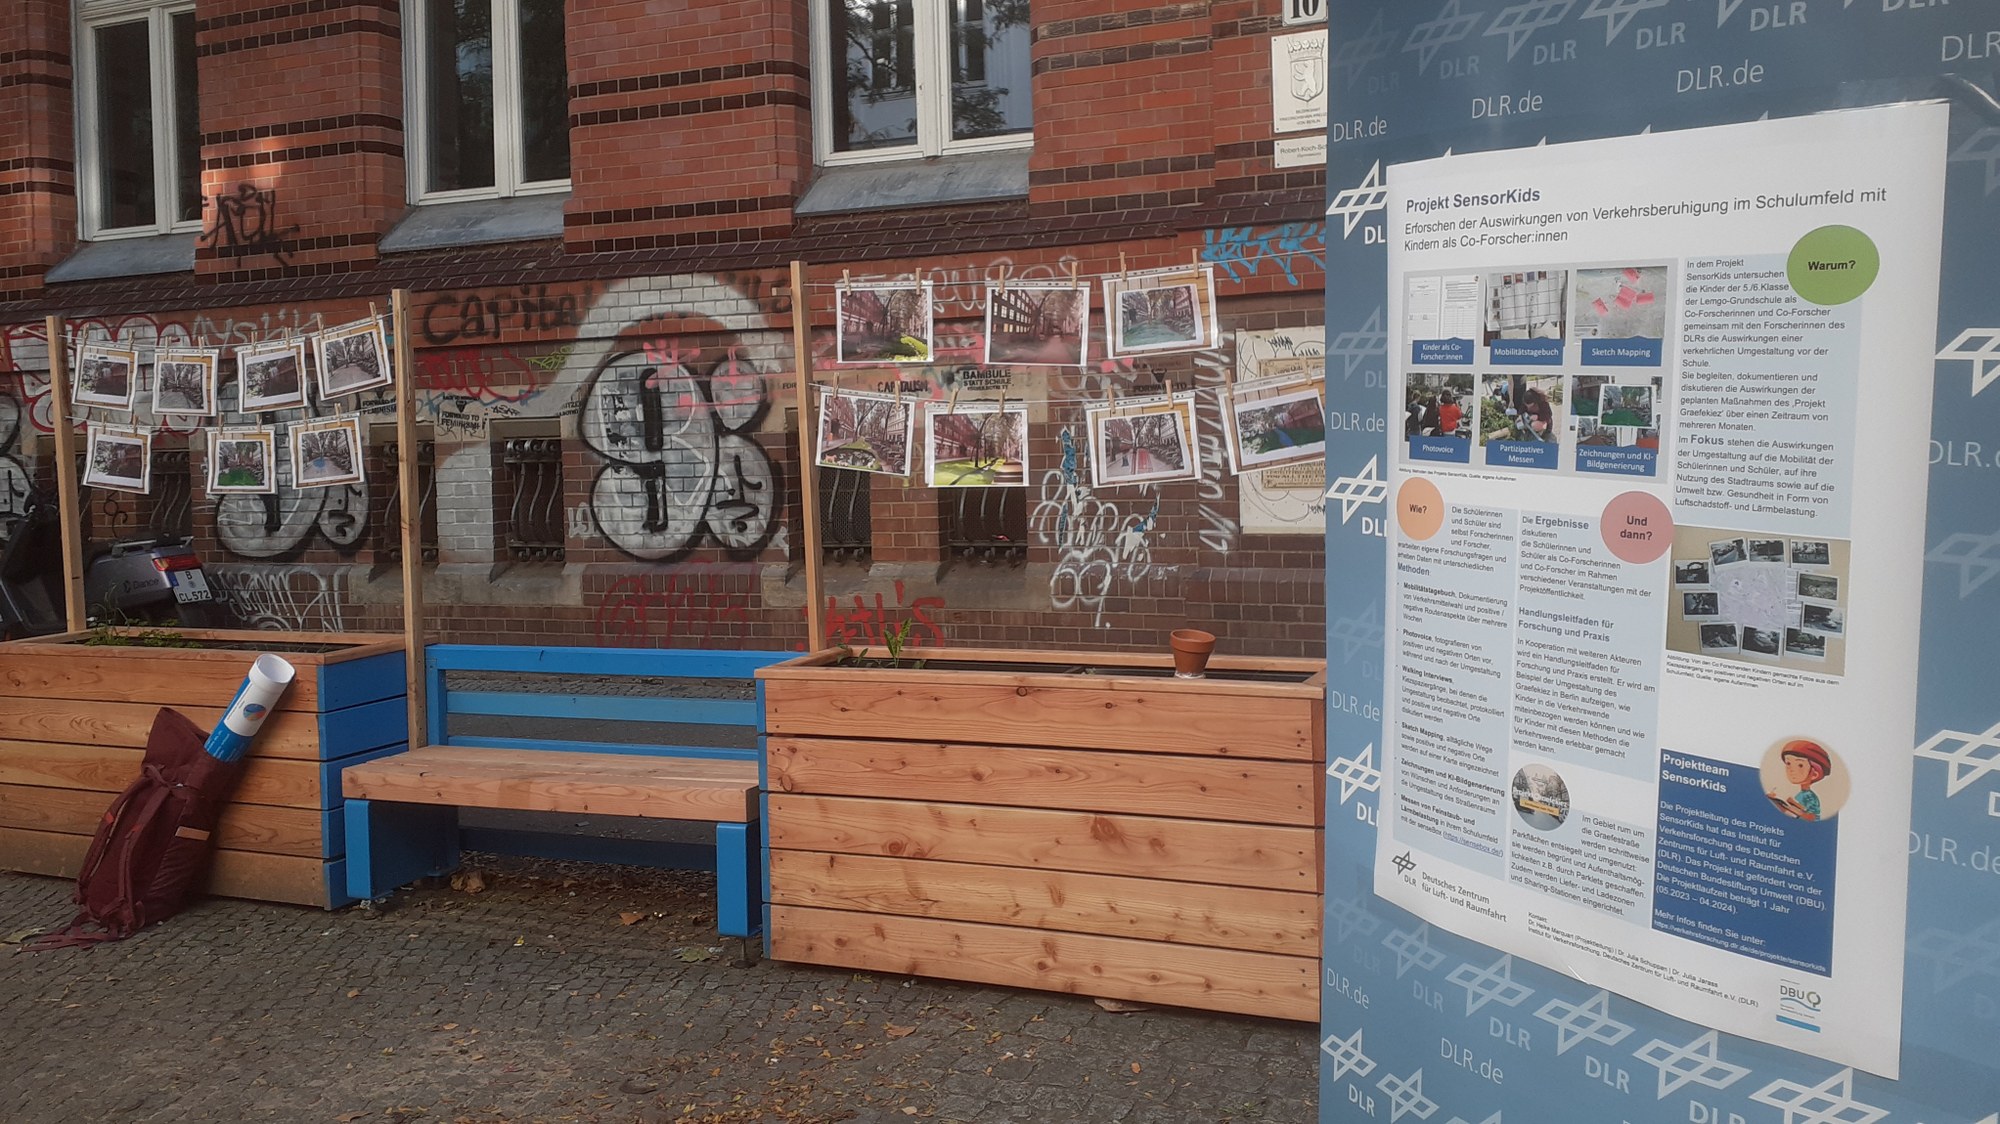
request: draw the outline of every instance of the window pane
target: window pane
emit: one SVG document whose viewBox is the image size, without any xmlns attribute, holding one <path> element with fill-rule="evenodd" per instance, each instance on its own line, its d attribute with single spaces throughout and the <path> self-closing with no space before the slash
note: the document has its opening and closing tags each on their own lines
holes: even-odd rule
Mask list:
<svg viewBox="0 0 2000 1124">
<path fill-rule="evenodd" d="M 523 180 L 529 182 L 564 179 L 570 175 L 570 165 L 564 0 L 519 0 L 519 23 Z"/>
<path fill-rule="evenodd" d="M 952 97 L 952 139 L 985 137 L 1031 131 L 1029 0 L 946 0 L 951 12 L 953 48 Z"/>
<path fill-rule="evenodd" d="M 150 35 L 147 20 L 94 28 L 94 52 L 99 203 L 98 225 L 106 229 L 157 224 L 153 137 L 154 127 L 150 71 Z"/>
<path fill-rule="evenodd" d="M 195 221 L 201 218 L 203 205 L 200 159 L 200 131 L 194 13 L 182 12 L 170 17 L 176 122 L 174 141 L 174 156 L 176 163 L 177 206 L 175 217 L 177 221 Z"/>
<path fill-rule="evenodd" d="M 833 105 L 833 150 L 853 151 L 914 143 L 917 133 L 914 0 L 828 0 L 830 17 L 829 40 L 837 68 L 831 77 Z"/>
<path fill-rule="evenodd" d="M 426 6 L 426 56 L 423 62 L 423 92 L 428 133 L 427 190 L 438 191 L 494 186 L 494 109 L 492 79 L 491 0 L 429 0 Z"/>
</svg>

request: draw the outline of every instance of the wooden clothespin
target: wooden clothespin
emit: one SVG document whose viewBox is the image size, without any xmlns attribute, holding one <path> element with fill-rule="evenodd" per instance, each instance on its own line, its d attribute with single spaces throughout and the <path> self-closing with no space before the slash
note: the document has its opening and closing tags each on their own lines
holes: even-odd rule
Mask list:
<svg viewBox="0 0 2000 1124">
<path fill-rule="evenodd" d="M 1073 258 L 1064 264 L 1066 264 L 1069 283 L 1073 286 L 1077 285 L 1078 277 L 1077 263 Z"/>
<path fill-rule="evenodd" d="M 1007 281 L 1012 266 L 1003 263 L 1000 267 L 1000 274 L 996 289 L 996 293 L 1004 293 L 1006 289 Z"/>
<path fill-rule="evenodd" d="M 960 391 L 960 387 L 954 386 L 949 398 L 947 411 L 948 415 L 955 415 L 957 411 L 957 405 Z"/>
<path fill-rule="evenodd" d="M 841 288 L 845 289 L 851 287 L 851 272 L 848 268 L 842 270 Z"/>
<path fill-rule="evenodd" d="M 1190 269 L 1198 272 L 1201 267 L 1200 251 L 1199 247 L 1190 247 Z"/>
<path fill-rule="evenodd" d="M 1121 280 L 1129 280 L 1129 272 L 1126 252 L 1121 250 L 1119 254 L 1120 270 L 1119 269 Z"/>
</svg>

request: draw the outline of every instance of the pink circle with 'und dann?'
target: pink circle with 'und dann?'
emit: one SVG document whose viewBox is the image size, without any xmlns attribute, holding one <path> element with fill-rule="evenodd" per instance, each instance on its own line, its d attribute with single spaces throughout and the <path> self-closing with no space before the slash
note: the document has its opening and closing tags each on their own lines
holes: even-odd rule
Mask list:
<svg viewBox="0 0 2000 1124">
<path fill-rule="evenodd" d="M 1666 554 L 1672 546 L 1673 527 L 1670 513 L 1664 503 L 1650 493 L 1631 491 L 1619 495 L 1609 502 L 1602 517 L 1601 530 L 1603 540 L 1612 553 L 1624 562 L 1637 564 L 1652 562 Z"/>
</svg>

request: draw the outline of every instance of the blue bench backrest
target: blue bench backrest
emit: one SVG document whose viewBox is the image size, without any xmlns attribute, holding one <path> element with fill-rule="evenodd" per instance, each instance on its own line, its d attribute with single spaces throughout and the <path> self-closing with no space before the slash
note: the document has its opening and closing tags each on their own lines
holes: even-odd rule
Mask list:
<svg viewBox="0 0 2000 1124">
<path fill-rule="evenodd" d="M 761 724 L 761 685 L 754 680 L 757 669 L 797 657 L 793 652 L 464 645 L 431 644 L 426 651 L 426 699 L 429 742 L 435 745 L 472 744 L 502 748 L 621 753 L 758 761 L 758 749 L 554 739 L 449 735 L 449 717 L 456 714 L 543 719 L 738 726 L 755 731 Z M 446 690 L 447 671 L 562 676 L 609 676 L 745 682 L 758 687 L 754 700 L 660 695 L 605 695 L 513 690 Z"/>
</svg>

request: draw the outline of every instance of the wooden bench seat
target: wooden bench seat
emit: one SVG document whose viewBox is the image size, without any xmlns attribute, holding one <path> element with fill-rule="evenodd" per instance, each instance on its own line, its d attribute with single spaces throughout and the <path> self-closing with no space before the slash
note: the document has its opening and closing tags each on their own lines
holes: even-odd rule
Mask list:
<svg viewBox="0 0 2000 1124">
<path fill-rule="evenodd" d="M 757 820 L 758 768 L 751 762 L 666 758 L 644 755 L 520 750 L 451 745 L 425 747 L 346 769 L 342 782 L 346 797 L 419 804 L 738 823 Z"/>
<path fill-rule="evenodd" d="M 719 929 L 722 935 L 750 939 L 763 930 L 761 753 L 729 744 L 655 745 L 653 729 L 757 728 L 761 706 L 755 698 L 727 698 L 716 683 L 752 684 L 755 669 L 787 658 L 785 653 L 430 645 L 426 653 L 427 745 L 350 767 L 341 774 L 346 810 L 348 892 L 369 901 L 419 877 L 445 873 L 458 867 L 462 848 L 715 870 Z M 459 808 L 713 823 L 714 846 L 460 825 Z M 631 726 L 634 741 L 598 742 L 514 736 L 471 737 L 454 734 L 453 715 L 569 725 L 597 732 L 609 726 Z M 635 684 L 632 693 L 567 693 L 605 677 L 678 681 L 683 687 Z M 483 676 L 466 689 L 449 689 L 447 671 Z"/>
</svg>

